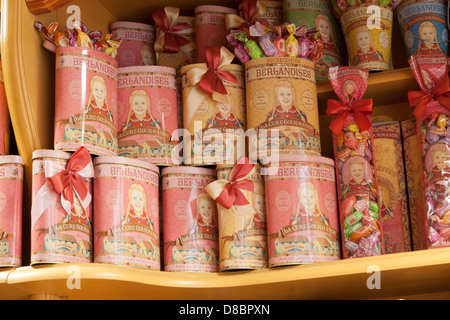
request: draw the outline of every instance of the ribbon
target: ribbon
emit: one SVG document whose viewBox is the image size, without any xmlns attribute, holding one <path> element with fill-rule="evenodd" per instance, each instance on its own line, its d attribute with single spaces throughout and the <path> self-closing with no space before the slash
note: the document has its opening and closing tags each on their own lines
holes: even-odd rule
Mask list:
<svg viewBox="0 0 450 320">
<path fill-rule="evenodd" d="M 183 34 L 192 32 L 192 27 L 187 23 L 177 23 L 179 15 L 179 8 L 169 7 L 164 7 L 166 8 L 153 12 L 152 15 L 156 24 L 161 32 L 155 42 L 154 47 L 156 52 L 178 53 L 182 47 L 189 45 L 189 49 L 181 50 L 186 52 L 193 49 L 194 44 L 188 39 L 181 35 Z"/>
<path fill-rule="evenodd" d="M 32 208 L 32 227 L 50 206 L 52 206 L 60 199 L 61 204 L 65 211 L 70 214 L 75 195 L 77 196 L 85 211 L 91 203 L 92 197 L 83 179 L 93 178 L 94 174 L 94 170 L 91 157 L 88 151 L 85 147 L 81 147 L 75 152 L 67 162 L 66 165 L 52 161 L 45 161 L 44 166 L 45 176 L 47 180 L 35 197 Z"/>
<path fill-rule="evenodd" d="M 256 166 L 250 162 L 248 158 L 244 158 L 244 161 L 238 161 L 235 165 L 226 179 L 219 179 L 209 184 L 205 189 L 208 194 L 219 204 L 226 209 L 230 209 L 234 206 L 237 206 L 246 208 L 251 205 L 242 191 L 248 191 L 263 195 L 263 189 L 262 185 L 248 179 L 256 172 Z M 251 211 L 247 212 L 251 214 Z"/>
<path fill-rule="evenodd" d="M 229 102 L 228 92 L 224 85 L 223 81 L 228 81 L 236 84 L 240 82 L 230 71 L 222 70 L 231 64 L 235 57 L 229 50 L 224 47 L 206 47 L 205 52 L 206 62 L 203 67 L 195 67 L 187 71 L 186 75 L 190 83 L 193 87 L 186 100 L 185 105 L 190 106 L 199 105 L 202 100 L 208 95 L 211 95 L 213 100 L 227 105 Z M 188 107 L 185 116 L 186 123 L 189 123 L 196 111 L 196 108 Z"/>
<path fill-rule="evenodd" d="M 361 131 L 365 131 L 370 129 L 371 125 L 370 115 L 372 114 L 373 107 L 373 103 L 372 99 L 367 99 L 361 100 L 350 105 L 346 105 L 339 101 L 329 99 L 326 114 L 331 116 L 335 116 L 331 122 L 330 127 L 331 130 L 338 135 L 341 133 L 345 125 L 346 120 L 349 115 L 353 116 L 355 121 L 361 130 Z"/>
<path fill-rule="evenodd" d="M 422 91 L 416 91 L 408 92 L 408 98 L 410 107 L 415 108 L 414 114 L 417 119 L 421 118 L 425 110 L 430 103 L 438 102 L 441 105 L 449 109 L 450 109 L 450 93 L 449 78 L 447 74 L 440 80 L 432 90 L 426 92 Z"/>
<path fill-rule="evenodd" d="M 227 14 L 225 18 L 226 29 L 229 30 L 236 30 L 234 29 L 242 30 L 252 25 L 257 21 L 264 25 L 268 26 L 269 22 L 265 19 L 259 17 L 263 16 L 267 12 L 267 8 L 262 1 L 256 0 L 243 0 L 242 7 L 242 13 L 243 17 L 235 14 Z"/>
</svg>

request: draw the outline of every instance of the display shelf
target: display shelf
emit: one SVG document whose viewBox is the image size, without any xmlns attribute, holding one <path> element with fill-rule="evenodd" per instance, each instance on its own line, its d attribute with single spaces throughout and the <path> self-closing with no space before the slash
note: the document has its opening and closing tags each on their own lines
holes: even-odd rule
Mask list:
<svg viewBox="0 0 450 320">
<path fill-rule="evenodd" d="M 291 266 L 270 269 L 221 273 L 174 273 L 146 270 L 103 264 L 60 264 L 18 268 L 0 272 L 0 299 L 28 299 L 36 297 L 47 297 L 69 299 L 124 299 L 197 300 L 222 299 L 249 300 L 331 299 L 381 299 L 393 297 L 401 297 L 406 298 L 411 295 L 448 291 L 450 287 L 450 278 L 446 276 L 450 271 L 450 248 L 414 252 L 336 261 L 309 265 Z M 380 289 L 368 289 L 367 282 L 374 283 L 371 279 L 373 267 L 379 270 Z M 66 283 L 79 285 L 79 289 L 69 289 Z M 73 281 L 80 274 L 81 278 L 78 283 Z"/>
</svg>

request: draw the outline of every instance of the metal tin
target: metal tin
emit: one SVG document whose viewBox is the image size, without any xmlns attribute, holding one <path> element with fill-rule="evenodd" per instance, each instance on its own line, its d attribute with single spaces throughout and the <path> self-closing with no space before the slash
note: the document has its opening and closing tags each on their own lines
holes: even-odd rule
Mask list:
<svg viewBox="0 0 450 320">
<path fill-rule="evenodd" d="M 392 54 L 391 50 L 392 40 L 392 34 L 393 12 L 392 8 L 380 4 L 376 5 L 369 3 L 365 3 L 352 6 L 344 10 L 340 19 L 344 36 L 346 43 L 350 66 L 358 67 L 367 69 L 371 71 L 383 71 L 392 69 Z M 376 10 L 369 8 L 371 6 L 375 6 Z"/>
<path fill-rule="evenodd" d="M 248 130 L 255 129 L 256 135 L 250 135 L 249 146 L 249 155 L 252 160 L 261 159 L 274 154 L 297 154 L 320 155 L 321 151 L 319 128 L 319 118 L 314 63 L 306 59 L 283 57 L 269 57 L 251 60 L 245 63 L 246 85 L 247 117 Z"/>
<path fill-rule="evenodd" d="M 222 70 L 231 72 L 238 80 L 237 84 L 224 80 L 223 83 L 228 92 L 229 104 L 225 105 L 213 100 L 211 95 L 205 93 L 190 83 L 186 73 L 193 68 L 206 68 L 206 64 L 196 64 L 182 67 L 181 71 L 182 81 L 183 111 L 183 120 L 184 128 L 191 137 L 184 137 L 184 155 L 186 164 L 199 165 L 214 165 L 220 163 L 225 163 L 234 164 L 239 158 L 245 154 L 245 142 L 244 135 L 246 128 L 246 110 L 245 87 L 243 67 L 239 65 L 232 64 L 222 69 Z"/>
<path fill-rule="evenodd" d="M 216 47 L 229 46 L 226 36 L 230 31 L 226 30 L 225 19 L 226 14 L 237 14 L 237 10 L 231 8 L 211 5 L 202 5 L 195 8 L 196 28 L 197 58 L 197 63 L 203 63 L 207 61 L 204 54 L 206 47 L 212 46 Z"/>
<path fill-rule="evenodd" d="M 24 168 L 24 158 L 17 156 L 1 156 L 0 159 L 0 246 L 0 267 L 20 267 L 22 264 L 22 211 Z"/>
<path fill-rule="evenodd" d="M 3 76 L 2 66 L 0 60 L 0 155 L 9 155 L 10 131 L 11 131 L 10 118 L 8 107 L 7 99 L 5 90 L 5 86 Z"/>
<path fill-rule="evenodd" d="M 281 1 L 263 1 L 259 0 L 263 3 L 267 10 L 267 11 L 259 17 L 259 18 L 267 20 L 271 26 L 279 26 L 283 24 L 283 10 Z M 243 7 L 242 1 L 239 5 L 239 12 L 242 17 L 242 5 Z"/>
<path fill-rule="evenodd" d="M 267 161 L 264 169 L 266 194 L 267 219 L 269 258 L 269 266 L 273 267 L 286 265 L 305 264 L 336 260 L 340 259 L 341 252 L 340 248 L 339 221 L 337 202 L 334 161 L 328 158 L 313 156 L 283 156 L 277 161 Z"/>
<path fill-rule="evenodd" d="M 448 51 L 447 6 L 447 1 L 443 0 L 410 0 L 404 2 L 398 7 L 396 11 L 408 57 L 419 54 L 443 54 L 447 55 Z"/>
<path fill-rule="evenodd" d="M 251 207 L 243 209 L 235 205 L 231 208 L 227 209 L 217 204 L 219 219 L 220 257 L 220 271 L 242 270 L 251 269 L 262 269 L 268 266 L 267 234 L 266 223 L 266 215 L 265 194 L 242 190 L 243 193 Z M 217 171 L 217 180 L 227 180 L 229 175 L 233 168 L 230 166 L 218 166 Z M 256 172 L 248 179 L 257 184 L 264 185 L 263 179 L 260 173 L 260 165 L 257 165 Z"/>
<path fill-rule="evenodd" d="M 156 56 L 154 50 L 155 31 L 153 26 L 148 24 L 124 21 L 120 21 L 112 24 L 110 28 L 114 39 L 122 39 L 121 44 L 117 51 L 117 59 L 119 67 L 139 66 L 146 65 L 156 65 Z"/>
<path fill-rule="evenodd" d="M 175 78 L 176 72 L 174 68 L 155 66 L 145 66 L 141 67 L 133 67 L 119 68 L 119 75 L 118 86 L 120 129 L 118 134 L 119 142 L 118 155 L 138 159 L 157 165 L 171 165 L 178 162 L 178 157 L 174 151 L 175 144 L 172 140 L 172 133 L 178 129 L 177 98 Z"/>
<path fill-rule="evenodd" d="M 158 192 L 159 188 L 159 170 L 156 166 L 139 160 L 122 157 L 99 157 L 94 160 L 94 191 L 95 195 L 94 204 L 94 262 L 127 266 L 155 270 L 160 270 L 159 208 Z"/>
<path fill-rule="evenodd" d="M 92 262 L 93 251 L 92 240 L 92 203 L 85 209 L 81 205 L 77 196 L 69 214 L 66 212 L 61 203 L 61 195 L 55 193 L 46 176 L 47 168 L 65 168 L 71 154 L 66 152 L 50 150 L 38 150 L 33 152 L 32 205 L 31 220 L 31 264 L 54 263 L 87 263 Z M 92 194 L 92 188 L 91 179 L 82 179 L 88 187 L 88 191 Z"/>
<path fill-rule="evenodd" d="M 59 47 L 56 52 L 56 68 L 55 133 L 54 141 L 56 150 L 63 151 L 75 151 L 83 145 L 92 155 L 117 155 L 118 142 L 117 137 L 117 71 L 117 61 L 104 53 L 90 49 L 75 47 Z"/>
<path fill-rule="evenodd" d="M 217 272 L 219 255 L 217 208 L 215 202 L 206 192 L 204 188 L 216 179 L 214 170 L 205 168 L 183 167 L 172 167 L 162 169 L 163 215 L 164 243 L 164 251 L 165 271 L 174 272 Z"/>
</svg>

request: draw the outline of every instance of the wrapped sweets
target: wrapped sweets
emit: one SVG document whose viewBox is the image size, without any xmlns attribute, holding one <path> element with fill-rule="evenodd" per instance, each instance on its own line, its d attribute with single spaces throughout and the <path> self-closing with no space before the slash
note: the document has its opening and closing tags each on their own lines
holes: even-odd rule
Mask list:
<svg viewBox="0 0 450 320">
<path fill-rule="evenodd" d="M 208 193 L 217 203 L 219 226 L 219 246 L 220 254 L 219 265 L 220 271 L 247 269 L 259 269 L 267 267 L 268 263 L 265 203 L 265 194 L 263 181 L 260 172 L 260 166 L 252 162 L 247 158 L 242 158 L 233 166 L 217 166 L 217 180 L 209 184 L 205 189 Z"/>
<path fill-rule="evenodd" d="M 373 134 L 370 116 L 372 112 L 373 104 L 371 99 L 361 100 L 367 88 L 368 82 L 368 70 L 350 67 L 337 67 L 329 69 L 329 80 L 340 100 L 328 100 L 327 115 L 333 116 L 330 128 L 333 133 L 333 143 L 334 147 L 340 212 L 341 230 L 343 246 L 343 258 L 351 258 L 384 254 L 384 245 L 382 235 L 382 226 L 379 214 L 379 208 L 377 190 L 377 179 L 373 145 Z"/>
<path fill-rule="evenodd" d="M 450 245 L 450 145 L 450 124 L 447 120 L 450 116 L 450 91 L 446 55 L 416 55 L 410 61 L 410 66 L 422 91 L 414 92 L 409 92 L 408 96 L 411 107 L 415 107 L 414 114 L 416 118 L 420 158 L 421 162 L 423 187 L 425 206 L 425 224 L 428 241 L 427 248 L 446 247 Z"/>
</svg>

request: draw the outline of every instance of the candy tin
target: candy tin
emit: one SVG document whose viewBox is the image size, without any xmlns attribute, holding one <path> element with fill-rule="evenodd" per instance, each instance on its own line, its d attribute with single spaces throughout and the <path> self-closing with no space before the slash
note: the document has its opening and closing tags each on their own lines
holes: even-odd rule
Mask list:
<svg viewBox="0 0 450 320">
<path fill-rule="evenodd" d="M 0 159 L 0 246 L 0 267 L 20 267 L 22 264 L 22 203 L 23 191 L 24 169 L 24 161 L 22 157 L 16 156 L 1 156 Z"/>
<path fill-rule="evenodd" d="M 133 158 L 138 158 L 156 165 L 170 165 L 179 160 L 174 152 L 175 143 L 171 140 L 173 132 L 178 129 L 177 98 L 175 79 L 176 72 L 174 68 L 155 66 L 143 66 L 141 67 L 133 67 L 119 68 L 118 91 L 118 98 L 120 125 L 120 130 L 118 134 L 119 142 L 118 155 Z"/>
<path fill-rule="evenodd" d="M 117 137 L 117 97 L 117 79 L 118 74 L 117 61 L 104 53 L 89 49 L 78 47 L 59 47 L 56 52 L 56 85 L 54 142 L 56 151 L 74 151 L 84 145 L 93 155 L 117 155 L 118 144 Z"/>
<path fill-rule="evenodd" d="M 164 241 L 164 253 L 165 271 L 174 272 L 217 272 L 219 256 L 218 227 L 218 221 L 216 204 L 206 192 L 205 187 L 216 179 L 215 173 L 213 169 L 191 167 L 172 167 L 162 169 L 163 215 Z"/>
<path fill-rule="evenodd" d="M 117 55 L 118 66 L 123 67 L 147 65 L 156 65 L 156 60 L 154 48 L 155 34 L 154 26 L 142 23 L 132 22 L 120 21 L 112 24 L 111 27 L 111 32 L 113 35 L 113 39 L 122 40 L 120 47 L 118 48 Z"/>
<path fill-rule="evenodd" d="M 160 271 L 159 205 L 158 191 L 159 187 L 159 170 L 156 166 L 139 160 L 122 157 L 99 157 L 94 160 L 94 190 L 95 194 L 94 209 L 94 262 L 120 265 Z"/>
</svg>

